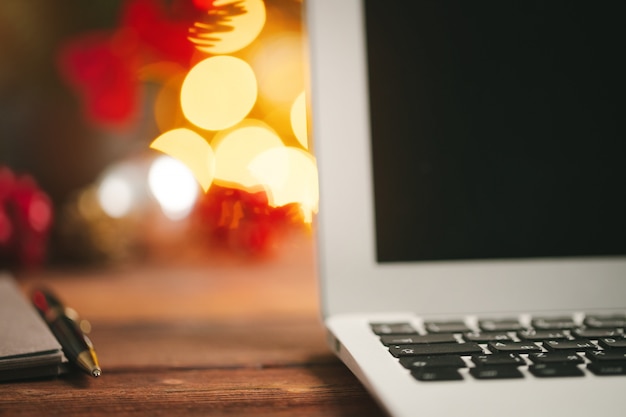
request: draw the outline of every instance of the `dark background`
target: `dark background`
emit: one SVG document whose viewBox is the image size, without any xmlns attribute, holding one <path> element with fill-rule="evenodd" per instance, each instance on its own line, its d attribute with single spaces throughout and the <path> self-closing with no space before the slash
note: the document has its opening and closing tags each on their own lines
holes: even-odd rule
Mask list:
<svg viewBox="0 0 626 417">
<path fill-rule="evenodd" d="M 132 132 L 103 131 L 92 126 L 85 120 L 76 95 L 61 78 L 57 65 L 57 54 L 63 42 L 79 34 L 95 30 L 114 28 L 117 21 L 121 0 L 95 0 L 87 2 L 79 0 L 10 0 L 0 2 L 0 164 L 10 166 L 15 172 L 31 174 L 58 205 L 74 190 L 89 183 L 111 162 L 130 152 L 139 145 L 131 140 L 110 140 L 119 135 L 132 136 Z"/>
</svg>

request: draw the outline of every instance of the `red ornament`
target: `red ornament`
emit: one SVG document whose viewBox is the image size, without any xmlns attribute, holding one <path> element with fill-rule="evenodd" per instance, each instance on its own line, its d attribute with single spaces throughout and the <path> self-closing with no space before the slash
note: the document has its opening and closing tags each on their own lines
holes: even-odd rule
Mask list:
<svg viewBox="0 0 626 417">
<path fill-rule="evenodd" d="M 297 204 L 291 204 L 280 207 L 273 207 L 269 205 L 265 192 L 250 193 L 245 191 L 212 185 L 208 192 L 202 196 L 196 206 L 194 216 L 199 228 L 207 239 L 216 245 L 229 249 L 235 252 L 257 255 L 267 254 L 273 250 L 280 242 L 281 237 L 290 230 L 305 227 L 301 210 Z"/>
<path fill-rule="evenodd" d="M 138 113 L 141 91 L 137 79 L 139 64 L 134 52 L 139 44 L 131 32 L 119 33 L 118 38 L 111 38 L 107 33 L 93 33 L 76 39 L 66 44 L 59 54 L 59 64 L 60 70 L 67 80 L 76 90 L 81 98 L 86 115 L 92 122 L 109 126 L 122 127 L 130 123 Z"/>
<path fill-rule="evenodd" d="M 140 69 L 153 64 L 166 62 L 174 63 L 189 69 L 198 58 L 194 44 L 189 39 L 190 29 L 197 21 L 210 26 L 212 31 L 216 32 L 233 30 L 228 23 L 231 16 L 247 12 L 239 2 L 216 5 L 214 0 L 128 0 L 121 3 L 120 18 L 117 27 L 113 30 L 88 33 L 72 38 L 61 47 L 58 56 L 58 64 L 61 74 L 77 92 L 89 119 L 102 127 L 124 128 L 133 122 L 141 109 L 142 87 L 139 77 Z"/>
<path fill-rule="evenodd" d="M 48 235 L 52 224 L 53 213 L 51 201 L 47 195 L 39 189 L 32 177 L 26 175 L 18 177 L 8 168 L 0 166 L 0 266 L 38 266 L 45 260 Z"/>
<path fill-rule="evenodd" d="M 119 25 L 115 30 L 86 33 L 71 39 L 62 46 L 58 55 L 59 70 L 66 80 L 77 92 L 89 119 L 96 124 L 108 127 L 125 127 L 134 121 L 140 110 L 142 97 L 142 85 L 138 75 L 142 66 L 160 62 L 175 62 L 185 67 L 190 66 L 195 49 L 193 45 L 188 39 L 188 28 L 203 12 L 188 5 L 185 11 L 173 17 L 171 11 L 161 2 L 150 0 L 130 0 L 123 3 Z"/>
</svg>

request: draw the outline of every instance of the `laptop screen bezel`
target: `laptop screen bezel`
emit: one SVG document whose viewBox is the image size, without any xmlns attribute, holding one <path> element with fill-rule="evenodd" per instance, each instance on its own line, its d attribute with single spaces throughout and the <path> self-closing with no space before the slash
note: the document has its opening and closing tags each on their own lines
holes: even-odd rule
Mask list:
<svg viewBox="0 0 626 417">
<path fill-rule="evenodd" d="M 305 2 L 310 65 L 311 133 L 318 165 L 320 185 L 320 211 L 315 223 L 317 238 L 323 314 L 408 311 L 431 315 L 544 311 L 585 311 L 623 309 L 626 290 L 626 257 L 586 258 L 448 261 L 379 264 L 376 260 L 373 195 L 364 17 L 362 0 L 316 0 Z"/>
</svg>

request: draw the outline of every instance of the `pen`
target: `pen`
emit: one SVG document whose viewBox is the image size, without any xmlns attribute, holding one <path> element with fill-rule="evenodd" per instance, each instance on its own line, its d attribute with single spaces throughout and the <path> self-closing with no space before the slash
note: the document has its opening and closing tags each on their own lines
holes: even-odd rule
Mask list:
<svg viewBox="0 0 626 417">
<path fill-rule="evenodd" d="M 67 308 L 49 291 L 42 289 L 37 289 L 32 294 L 32 301 L 39 313 L 48 325 L 52 332 L 59 342 L 68 360 L 94 377 L 100 376 L 101 370 L 92 344 L 90 340 L 81 330 L 76 321 L 71 318 Z"/>
</svg>

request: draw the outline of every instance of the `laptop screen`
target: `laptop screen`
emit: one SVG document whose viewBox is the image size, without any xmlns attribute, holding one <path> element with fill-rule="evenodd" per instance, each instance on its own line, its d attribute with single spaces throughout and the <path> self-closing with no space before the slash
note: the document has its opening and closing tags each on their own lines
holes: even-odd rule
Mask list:
<svg viewBox="0 0 626 417">
<path fill-rule="evenodd" d="M 623 58 L 625 33 L 623 2 L 538 1 L 413 1 L 388 2 L 365 0 L 374 182 L 377 252 L 378 262 L 625 255 L 626 251 L 626 160 L 624 109 L 626 67 Z"/>
</svg>

